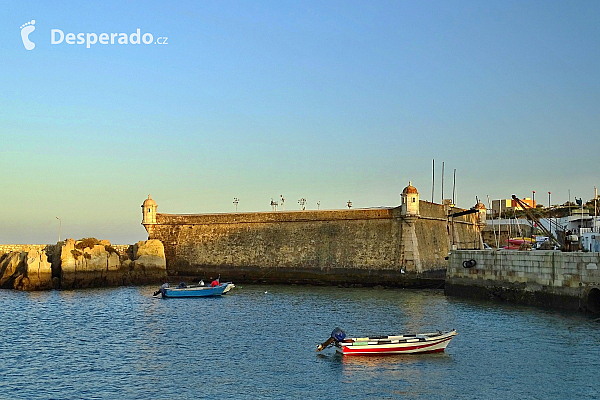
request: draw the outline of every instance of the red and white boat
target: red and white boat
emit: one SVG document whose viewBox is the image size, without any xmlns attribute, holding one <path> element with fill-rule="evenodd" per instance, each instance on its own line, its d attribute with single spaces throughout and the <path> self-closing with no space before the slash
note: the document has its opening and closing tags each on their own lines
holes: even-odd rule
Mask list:
<svg viewBox="0 0 600 400">
<path fill-rule="evenodd" d="M 444 332 L 439 331 L 434 333 L 412 334 L 355 338 L 346 338 L 344 333 L 341 329 L 337 328 L 332 332 L 330 339 L 316 347 L 318 352 L 331 345 L 335 346 L 337 352 L 346 355 L 368 355 L 433 353 L 438 352 L 443 352 L 452 338 L 457 335 L 456 330 Z"/>
</svg>

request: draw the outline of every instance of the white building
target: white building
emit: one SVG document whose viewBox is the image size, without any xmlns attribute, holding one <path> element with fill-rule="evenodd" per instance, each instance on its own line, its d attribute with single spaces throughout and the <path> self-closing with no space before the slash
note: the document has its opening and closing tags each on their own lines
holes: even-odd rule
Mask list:
<svg viewBox="0 0 600 400">
<path fill-rule="evenodd" d="M 581 246 L 583 251 L 596 252 L 600 252 L 600 234 L 597 232 L 588 232 L 581 235 Z"/>
</svg>

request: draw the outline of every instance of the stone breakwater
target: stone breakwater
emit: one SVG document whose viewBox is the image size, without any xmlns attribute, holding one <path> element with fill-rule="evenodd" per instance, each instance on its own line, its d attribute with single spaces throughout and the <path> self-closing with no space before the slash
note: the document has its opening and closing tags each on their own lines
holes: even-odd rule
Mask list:
<svg viewBox="0 0 600 400">
<path fill-rule="evenodd" d="M 107 241 L 88 238 L 78 241 L 71 239 L 52 245 L 0 245 L 0 288 L 30 291 L 36 290 L 84 288 L 152 283 L 160 282 L 166 278 L 166 261 L 162 243 L 157 240 L 141 241 L 134 245 L 112 245 Z"/>
</svg>

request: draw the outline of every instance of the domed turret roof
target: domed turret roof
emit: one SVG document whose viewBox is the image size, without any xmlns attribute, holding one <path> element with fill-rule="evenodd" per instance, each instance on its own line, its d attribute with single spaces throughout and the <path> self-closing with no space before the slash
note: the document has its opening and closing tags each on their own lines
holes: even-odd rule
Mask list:
<svg viewBox="0 0 600 400">
<path fill-rule="evenodd" d="M 486 209 L 485 205 L 481 202 L 479 202 L 475 205 L 475 209 L 481 210 L 482 209 Z"/>
<path fill-rule="evenodd" d="M 417 189 L 413 186 L 411 181 L 409 181 L 409 185 L 403 189 L 403 194 L 418 194 L 418 193 Z"/>
<path fill-rule="evenodd" d="M 154 206 L 158 205 L 157 204 L 151 197 L 152 196 L 148 195 L 148 199 L 146 199 L 143 203 L 143 207 Z"/>
</svg>

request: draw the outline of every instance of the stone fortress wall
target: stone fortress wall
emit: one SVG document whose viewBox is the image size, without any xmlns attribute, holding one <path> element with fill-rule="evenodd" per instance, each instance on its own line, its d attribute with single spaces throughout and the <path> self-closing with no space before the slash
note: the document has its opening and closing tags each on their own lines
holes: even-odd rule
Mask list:
<svg viewBox="0 0 600 400">
<path fill-rule="evenodd" d="M 474 214 L 448 219 L 450 207 L 418 200 L 416 189 L 410 185 L 414 193 L 403 193 L 403 205 L 398 207 L 338 210 L 282 211 L 247 213 L 201 214 L 183 215 L 156 213 L 156 203 L 150 197 L 143 204 L 143 223 L 152 239 L 157 239 L 163 242 L 169 275 L 200 278 L 219 275 L 236 281 L 329 284 L 356 284 L 400 286 L 423 286 L 433 279 L 439 284 L 444 278 L 448 252 L 453 246 L 457 248 L 481 248 L 479 214 Z"/>
</svg>

